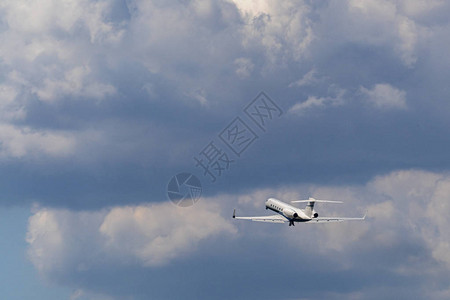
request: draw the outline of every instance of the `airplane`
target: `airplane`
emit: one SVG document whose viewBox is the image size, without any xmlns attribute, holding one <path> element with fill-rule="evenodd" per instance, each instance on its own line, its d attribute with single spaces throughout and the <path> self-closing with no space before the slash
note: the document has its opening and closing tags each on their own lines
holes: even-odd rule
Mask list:
<svg viewBox="0 0 450 300">
<path fill-rule="evenodd" d="M 315 203 L 344 203 L 341 201 L 321 200 L 317 200 L 311 197 L 307 200 L 299 200 L 291 201 L 291 203 L 307 203 L 305 209 L 300 209 L 282 201 L 270 197 L 265 203 L 266 210 L 269 209 L 277 213 L 276 215 L 268 216 L 246 217 L 236 217 L 236 210 L 233 211 L 233 219 L 240 219 L 262 222 L 281 223 L 289 222 L 289 226 L 295 226 L 295 222 L 310 223 L 321 223 L 338 222 L 356 220 L 365 220 L 366 214 L 362 217 L 358 218 L 338 217 L 319 217 L 318 213 L 314 209 Z"/>
</svg>

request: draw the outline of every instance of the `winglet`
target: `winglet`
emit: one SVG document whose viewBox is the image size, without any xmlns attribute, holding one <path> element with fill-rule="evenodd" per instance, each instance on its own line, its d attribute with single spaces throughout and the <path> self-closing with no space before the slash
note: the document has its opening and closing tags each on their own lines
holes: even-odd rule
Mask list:
<svg viewBox="0 0 450 300">
<path fill-rule="evenodd" d="M 235 208 L 233 211 L 233 216 L 231 217 L 235 218 L 236 217 L 235 214 Z"/>
</svg>

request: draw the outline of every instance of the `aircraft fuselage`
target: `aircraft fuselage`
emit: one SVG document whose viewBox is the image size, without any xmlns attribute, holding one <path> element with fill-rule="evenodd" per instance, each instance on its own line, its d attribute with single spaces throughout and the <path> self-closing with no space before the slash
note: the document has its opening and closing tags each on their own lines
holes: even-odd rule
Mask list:
<svg viewBox="0 0 450 300">
<path fill-rule="evenodd" d="M 266 209 L 269 209 L 284 216 L 290 220 L 290 221 L 297 222 L 306 222 L 311 220 L 312 218 L 307 216 L 304 212 L 303 210 L 286 203 L 281 201 L 274 198 L 269 198 L 265 203 Z"/>
</svg>

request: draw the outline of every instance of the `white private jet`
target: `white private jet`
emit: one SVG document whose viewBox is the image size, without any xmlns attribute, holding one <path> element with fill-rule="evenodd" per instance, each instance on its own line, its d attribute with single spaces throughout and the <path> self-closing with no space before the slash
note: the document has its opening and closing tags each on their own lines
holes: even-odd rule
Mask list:
<svg viewBox="0 0 450 300">
<path fill-rule="evenodd" d="M 317 200 L 313 198 L 309 198 L 308 200 L 299 200 L 291 201 L 291 203 L 299 203 L 306 202 L 307 204 L 304 209 L 300 209 L 282 201 L 270 197 L 265 203 L 266 208 L 276 212 L 278 214 L 270 216 L 246 217 L 236 217 L 236 213 L 234 209 L 232 218 L 256 221 L 260 222 L 281 223 L 289 222 L 289 226 L 295 226 L 294 222 L 313 223 L 318 223 L 339 222 L 353 220 L 365 220 L 366 215 L 359 218 L 337 217 L 319 217 L 318 213 L 314 209 L 315 203 L 344 203 L 341 201 L 321 200 Z"/>
</svg>

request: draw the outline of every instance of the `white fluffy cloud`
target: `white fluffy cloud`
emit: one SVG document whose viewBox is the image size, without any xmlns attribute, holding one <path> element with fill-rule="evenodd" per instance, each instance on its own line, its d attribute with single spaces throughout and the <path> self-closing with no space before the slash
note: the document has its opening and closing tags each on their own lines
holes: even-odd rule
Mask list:
<svg viewBox="0 0 450 300">
<path fill-rule="evenodd" d="M 43 101 L 60 99 L 65 96 L 81 96 L 98 99 L 114 92 L 114 88 L 109 83 L 103 83 L 101 78 L 90 75 L 90 66 L 93 62 L 93 55 L 104 45 L 111 46 L 120 41 L 123 34 L 122 24 L 109 22 L 108 17 L 112 5 L 104 0 L 93 3 L 89 1 L 57 1 L 47 0 L 38 2 L 28 1 L 5 1 L 1 3 L 0 9 L 5 17 L 5 23 L 7 30 L 3 30 L 0 34 L 1 45 L 0 52 L 3 68 L 15 74 L 13 83 L 20 86 L 22 90 L 34 93 Z"/>
<path fill-rule="evenodd" d="M 184 209 L 178 208 L 170 203 L 164 203 L 149 205 L 116 207 L 95 212 L 73 212 L 68 210 L 48 209 L 39 209 L 30 217 L 27 237 L 30 259 L 39 270 L 44 273 L 62 267 L 77 269 L 89 268 L 89 264 L 93 263 L 98 255 L 108 257 L 107 264 L 116 261 L 123 263 L 129 263 L 136 260 L 143 266 L 154 266 L 167 264 L 185 254 L 195 250 L 202 240 L 227 233 L 236 233 L 235 227 L 221 215 L 229 214 L 232 203 L 217 205 L 212 203 L 236 200 L 234 195 L 221 195 L 216 198 L 204 199 L 193 207 Z M 325 254 L 335 250 L 343 253 L 356 243 L 368 243 L 372 238 L 381 245 L 388 247 L 403 235 L 412 235 L 420 238 L 437 261 L 447 263 L 450 269 L 449 244 L 446 237 L 450 235 L 450 222 L 445 214 L 449 207 L 450 200 L 447 195 L 450 188 L 450 178 L 445 174 L 411 170 L 413 171 L 399 171 L 375 178 L 364 186 L 344 187 L 300 185 L 300 186 L 260 190 L 238 196 L 238 214 L 262 214 L 265 198 L 274 197 L 287 201 L 313 196 L 328 199 L 344 200 L 346 204 L 339 206 L 318 204 L 317 211 L 323 215 L 359 216 L 368 210 L 368 219 L 361 223 L 350 222 L 332 225 L 311 225 L 299 224 L 298 227 L 307 226 L 308 231 L 301 235 L 292 236 L 292 231 L 286 231 L 282 234 L 295 244 L 310 240 L 303 248 L 313 251 L 318 247 Z M 240 227 L 244 235 L 247 227 L 242 221 Z M 282 226 L 275 225 L 271 228 L 278 232 Z"/>
<path fill-rule="evenodd" d="M 75 152 L 76 140 L 74 136 L 65 132 L 61 132 L 52 130 L 37 130 L 27 127 L 19 127 L 7 124 L 0 124 L 0 139 L 1 143 L 0 148 L 0 157 L 16 158 L 20 158 L 25 156 L 29 156 L 33 157 L 43 155 L 59 157 L 67 156 L 72 154 Z"/>
<path fill-rule="evenodd" d="M 220 237 L 219 247 L 235 242 L 237 238 L 242 238 L 239 243 L 258 240 L 266 244 L 268 235 L 277 237 L 283 246 L 273 250 L 280 255 L 293 255 L 291 263 L 296 264 L 300 256 L 311 255 L 322 257 L 343 270 L 381 268 L 388 274 L 399 276 L 410 276 L 418 268 L 432 277 L 450 271 L 450 262 L 448 237 L 450 233 L 450 222 L 446 216 L 449 204 L 450 177 L 446 174 L 409 170 L 404 170 L 376 177 L 363 186 L 336 186 L 302 185 L 271 189 L 263 189 L 240 195 L 220 195 L 215 198 L 204 199 L 191 208 L 178 208 L 169 203 L 148 205 L 116 207 L 95 212 L 78 212 L 66 210 L 38 208 L 29 219 L 27 238 L 29 245 L 28 255 L 40 273 L 51 280 L 57 280 L 58 276 L 69 277 L 80 272 L 88 272 L 93 268 L 105 265 L 113 268 L 125 265 L 137 265 L 141 268 L 163 267 L 184 258 L 195 251 L 204 252 L 209 250 L 202 248 L 202 242 L 211 238 Z M 298 224 L 294 228 L 286 226 L 225 219 L 221 215 L 228 215 L 236 206 L 238 215 L 255 215 L 264 214 L 264 200 L 269 197 L 274 197 L 287 201 L 304 198 L 309 196 L 327 199 L 344 200 L 344 204 L 338 205 L 317 204 L 316 210 L 323 216 L 361 216 L 367 208 L 368 214 L 366 221 L 314 225 Z M 426 294 L 439 299 L 438 295 L 445 294 L 446 290 L 423 287 Z M 435 268 L 436 263 L 443 263 L 439 269 Z M 84 285 L 75 287 L 90 290 Z M 225 255 L 221 251 L 213 255 Z M 392 257 L 397 257 L 397 261 L 392 261 Z M 319 269 L 324 267 L 318 262 Z"/>
<path fill-rule="evenodd" d="M 246 23 L 243 32 L 244 33 L 243 42 L 246 48 L 262 47 L 269 61 L 276 64 L 285 64 L 292 60 L 297 61 L 304 57 L 310 44 L 314 39 L 314 34 L 311 25 L 311 21 L 308 15 L 310 8 L 304 1 L 286 1 L 281 4 L 277 1 L 268 0 L 250 1 L 244 1 L 232 0 L 238 8 Z"/>
<path fill-rule="evenodd" d="M 309 191 L 323 198 L 344 199 L 346 208 L 327 207 L 321 208 L 333 214 L 346 215 L 354 215 L 367 209 L 368 213 L 366 222 L 357 224 L 348 222 L 331 226 L 325 226 L 314 228 L 310 231 L 312 240 L 314 235 L 317 236 L 318 244 L 312 243 L 310 250 L 319 249 L 323 252 L 336 251 L 343 253 L 361 244 L 372 245 L 386 250 L 400 243 L 415 243 L 427 249 L 427 254 L 435 260 L 426 263 L 427 272 L 438 272 L 434 267 L 435 263 L 443 263 L 446 269 L 450 271 L 450 261 L 448 236 L 450 236 L 450 222 L 446 215 L 450 210 L 450 197 L 448 193 L 450 189 L 450 177 L 445 173 L 436 173 L 417 170 L 403 170 L 376 177 L 363 187 L 330 187 L 316 186 Z M 411 271 L 418 266 L 399 264 L 394 264 L 386 267 L 398 273 Z M 426 257 L 414 257 L 414 251 L 410 254 L 404 253 L 409 260 L 422 264 Z M 341 262 L 346 267 L 354 265 L 350 257 L 344 256 Z M 290 240 L 303 245 L 304 239 L 294 237 Z M 322 234 L 326 238 L 319 238 Z"/>
<path fill-rule="evenodd" d="M 39 2 L 31 1 L 1 1 L 0 12 L 4 21 L 0 36 L 0 65 L 3 75 L 0 86 L 0 105 L 2 121 L 0 125 L 0 153 L 2 158 L 38 157 L 43 154 L 52 157 L 75 155 L 76 140 L 84 135 L 61 129 L 43 128 L 26 124 L 31 107 L 36 106 L 36 100 L 52 104 L 59 103 L 68 97 L 72 99 L 82 98 L 97 101 L 117 93 L 117 89 L 110 83 L 106 82 L 99 75 L 94 57 L 103 46 L 112 47 L 120 41 L 123 34 L 123 24 L 119 22 L 114 23 L 110 21 L 111 3 L 106 1 L 60 1 L 47 0 Z"/>
<path fill-rule="evenodd" d="M 136 257 L 146 266 L 151 266 L 163 264 L 194 248 L 198 242 L 209 237 L 225 233 L 232 233 L 236 231 L 229 221 L 220 216 L 219 206 L 201 204 L 184 210 L 174 206 L 170 202 L 146 207 L 122 207 L 112 209 L 104 219 L 99 229 L 100 233 L 106 237 L 106 246 L 113 252 L 125 257 Z"/>
<path fill-rule="evenodd" d="M 316 210 L 323 216 L 361 216 L 367 210 L 367 219 L 363 222 L 348 222 L 324 225 L 313 225 L 300 224 L 295 227 L 305 227 L 301 235 L 292 234 L 292 230 L 280 231 L 286 241 L 294 247 L 301 246 L 302 250 L 313 253 L 319 252 L 325 255 L 332 253 L 339 254 L 340 263 L 345 267 L 355 267 L 356 262 L 344 253 L 365 244 L 368 248 L 362 251 L 370 251 L 371 245 L 388 250 L 399 243 L 414 241 L 419 242 L 437 262 L 446 264 L 446 268 L 450 271 L 450 261 L 448 236 L 450 236 L 450 221 L 447 217 L 450 203 L 450 176 L 445 173 L 436 173 L 417 170 L 403 170 L 376 177 L 363 186 L 335 186 L 303 185 L 278 189 L 270 189 L 260 190 L 239 197 L 238 202 L 245 211 L 245 215 L 261 212 L 266 198 L 273 197 L 286 201 L 308 198 L 310 196 L 325 199 L 343 200 L 345 204 L 337 205 L 317 204 Z M 393 271 L 398 272 L 406 266 L 392 265 Z M 268 228 L 264 228 L 261 236 L 265 235 Z M 245 231 L 244 224 L 239 228 Z M 431 262 L 429 272 L 433 271 Z"/>
<path fill-rule="evenodd" d="M 350 38 L 357 42 L 362 42 L 371 44 L 375 46 L 380 46 L 385 45 L 392 48 L 401 59 L 406 66 L 413 66 L 417 59 L 416 52 L 416 48 L 418 37 L 420 33 L 414 20 L 405 15 L 402 11 L 399 11 L 395 1 L 371 1 L 352 0 L 347 2 L 352 25 Z"/>
<path fill-rule="evenodd" d="M 308 86 L 316 83 L 320 81 L 321 80 L 317 75 L 317 70 L 315 69 L 311 69 L 310 71 L 305 74 L 302 78 L 296 81 L 289 84 L 289 87 L 299 87 Z"/>
<path fill-rule="evenodd" d="M 406 92 L 402 90 L 396 88 L 389 84 L 381 83 L 383 84 L 377 84 L 370 90 L 366 88 L 362 87 L 360 89 L 361 93 L 366 97 L 368 101 L 378 108 L 383 109 L 404 109 L 407 107 L 406 100 Z"/>
<path fill-rule="evenodd" d="M 294 104 L 289 110 L 288 113 L 298 114 L 300 115 L 305 112 L 312 109 L 317 108 L 321 108 L 337 106 L 344 105 L 345 103 L 344 96 L 346 92 L 345 90 L 333 85 L 329 89 L 329 95 L 324 97 L 309 96 L 305 101 Z"/>
<path fill-rule="evenodd" d="M 166 202 L 158 204 L 149 205 L 116 207 L 95 212 L 76 212 L 67 210 L 49 209 L 40 208 L 30 217 L 27 238 L 29 245 L 29 258 L 38 270 L 43 274 L 50 277 L 60 272 L 74 272 L 87 270 L 98 263 L 103 264 L 129 264 L 136 261 L 143 266 L 154 266 L 166 264 L 196 249 L 200 242 L 208 238 L 224 234 L 235 233 L 235 228 L 221 216 L 218 206 L 204 203 L 199 204 L 194 207 L 183 209 Z"/>
<path fill-rule="evenodd" d="M 450 245 L 448 238 L 450 235 L 450 221 L 447 215 L 450 210 L 450 178 L 447 174 L 443 174 L 421 171 L 398 171 L 386 176 L 376 178 L 371 184 L 376 191 L 387 196 L 395 209 L 394 217 L 406 223 L 410 230 L 417 231 L 431 252 L 433 257 L 439 262 L 445 263 L 450 269 Z"/>
<path fill-rule="evenodd" d="M 42 101 L 55 101 L 64 97 L 64 96 L 83 97 L 90 99 L 102 99 L 107 96 L 115 94 L 116 90 L 112 85 L 97 82 L 89 83 L 89 74 L 90 72 L 89 67 L 83 66 L 77 66 L 72 69 L 65 71 L 61 78 L 48 78 L 44 80 L 43 85 L 33 90 Z"/>
</svg>

